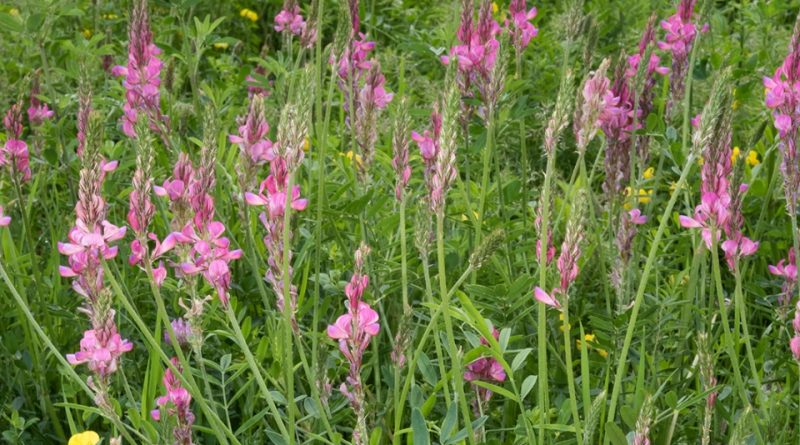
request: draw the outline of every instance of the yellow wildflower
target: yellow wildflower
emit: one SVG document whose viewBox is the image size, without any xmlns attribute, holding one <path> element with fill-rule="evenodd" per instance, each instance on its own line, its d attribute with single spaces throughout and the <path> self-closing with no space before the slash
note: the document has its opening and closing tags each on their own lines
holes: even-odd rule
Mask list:
<svg viewBox="0 0 800 445">
<path fill-rule="evenodd" d="M 497 14 L 499 10 L 499 7 L 497 3 L 496 2 L 492 2 L 492 12 L 493 14 Z"/>
<path fill-rule="evenodd" d="M 228 48 L 229 46 L 230 45 L 226 42 L 216 42 L 218 43 L 214 43 L 213 46 L 214 48 L 223 50 Z"/>
<path fill-rule="evenodd" d="M 650 190 L 640 189 L 639 192 L 638 198 L 640 203 L 645 204 L 650 203 L 651 199 L 650 195 L 654 194 L 652 189 Z"/>
<path fill-rule="evenodd" d="M 71 436 L 68 442 L 68 445 L 96 445 L 100 441 L 100 437 L 96 432 L 92 431 L 87 431 L 78 433 Z"/>
<path fill-rule="evenodd" d="M 605 358 L 608 356 L 608 352 L 606 350 L 597 348 L 599 349 L 596 349 L 597 353 L 602 357 Z"/>
<path fill-rule="evenodd" d="M 20 15 L 19 10 L 16 8 L 12 8 L 8 11 L 9 15 L 14 16 L 16 17 Z"/>
<path fill-rule="evenodd" d="M 310 147 L 310 142 L 308 137 L 306 137 L 305 139 L 304 137 L 303 147 L 303 151 L 307 153 L 309 151 Z"/>
<path fill-rule="evenodd" d="M 586 334 L 584 337 L 587 342 L 592 343 L 596 341 L 596 336 L 593 334 Z"/>
<path fill-rule="evenodd" d="M 746 163 L 752 167 L 754 167 L 760 163 L 757 152 L 753 150 L 750 150 L 746 159 Z"/>
<path fill-rule="evenodd" d="M 91 30 L 87 28 L 85 28 L 81 33 L 86 39 L 90 39 L 91 38 L 93 34 Z"/>
<path fill-rule="evenodd" d="M 697 161 L 696 160 L 698 166 L 703 166 L 704 164 L 704 159 L 702 158 L 698 158 Z"/>
<path fill-rule="evenodd" d="M 651 179 L 654 177 L 655 171 L 653 167 L 650 167 L 646 169 L 643 174 L 643 178 L 647 180 Z"/>
<path fill-rule="evenodd" d="M 342 156 L 345 156 L 348 160 L 352 162 L 354 159 L 358 167 L 362 166 L 363 161 L 361 155 L 353 152 L 352 150 L 351 150 L 346 153 Z"/>
<path fill-rule="evenodd" d="M 257 21 L 259 17 L 257 13 L 254 11 L 247 8 L 245 8 L 240 11 L 240 16 L 249 20 L 253 22 Z"/>
<path fill-rule="evenodd" d="M 735 165 L 737 160 L 742 152 L 738 146 L 734 146 L 732 151 L 731 158 L 730 158 L 733 165 Z"/>
<path fill-rule="evenodd" d="M 563 323 L 564 319 L 564 317 L 563 313 L 560 313 L 559 316 L 559 320 L 562 322 L 559 327 L 562 332 L 563 332 L 570 327 L 572 326 L 567 324 Z"/>
</svg>

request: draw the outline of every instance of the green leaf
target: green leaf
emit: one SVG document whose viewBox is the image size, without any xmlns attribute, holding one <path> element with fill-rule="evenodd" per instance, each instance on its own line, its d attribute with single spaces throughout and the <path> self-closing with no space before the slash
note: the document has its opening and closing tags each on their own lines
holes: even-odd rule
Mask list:
<svg viewBox="0 0 800 445">
<path fill-rule="evenodd" d="M 527 358 L 531 352 L 533 348 L 526 348 L 517 353 L 517 354 L 513 360 L 511 365 L 512 371 L 516 371 L 521 368 Z"/>
<path fill-rule="evenodd" d="M 422 413 L 417 407 L 412 411 L 411 422 L 414 445 L 429 445 L 430 441 L 429 432 Z"/>
<path fill-rule="evenodd" d="M 502 395 L 507 398 L 513 401 L 517 401 L 516 396 L 511 392 L 502 387 L 482 381 L 477 380 L 472 382 L 472 384 L 488 389 L 495 393 Z"/>
<path fill-rule="evenodd" d="M 447 443 L 449 439 L 458 420 L 458 415 L 457 406 L 455 403 L 451 403 L 448 408 L 447 413 L 443 421 L 440 432 L 440 441 L 443 443 Z"/>
<path fill-rule="evenodd" d="M 605 428 L 606 433 L 606 437 L 612 445 L 629 445 L 625 435 L 621 429 L 614 422 L 608 421 Z"/>
<path fill-rule="evenodd" d="M 20 20 L 16 17 L 4 12 L 0 12 L 0 27 L 9 31 L 13 33 L 18 33 L 23 30 L 23 26 Z"/>
<path fill-rule="evenodd" d="M 538 376 L 534 375 L 528 375 L 522 383 L 520 391 L 520 397 L 524 400 L 527 395 L 532 389 L 538 380 Z"/>
</svg>

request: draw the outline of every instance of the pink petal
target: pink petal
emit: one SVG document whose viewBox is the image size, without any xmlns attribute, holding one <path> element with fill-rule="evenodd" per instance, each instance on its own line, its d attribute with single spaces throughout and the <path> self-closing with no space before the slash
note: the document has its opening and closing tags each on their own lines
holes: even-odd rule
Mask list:
<svg viewBox="0 0 800 445">
<path fill-rule="evenodd" d="M 534 298 L 540 302 L 557 309 L 560 309 L 561 307 L 560 303 L 539 287 L 536 287 L 534 291 Z"/>
</svg>

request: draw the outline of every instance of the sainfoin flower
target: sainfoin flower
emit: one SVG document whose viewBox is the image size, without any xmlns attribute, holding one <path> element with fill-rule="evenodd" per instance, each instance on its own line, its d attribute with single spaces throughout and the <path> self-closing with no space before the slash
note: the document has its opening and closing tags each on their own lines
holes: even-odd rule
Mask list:
<svg viewBox="0 0 800 445">
<path fill-rule="evenodd" d="M 287 0 L 284 4 L 283 9 L 274 17 L 274 31 L 288 33 L 297 36 L 302 35 L 306 27 L 306 23 L 300 12 L 300 8 L 294 0 Z"/>
<path fill-rule="evenodd" d="M 459 86 L 464 94 L 469 94 L 470 85 L 475 85 L 485 98 L 492 71 L 496 62 L 499 48 L 499 41 L 497 37 L 501 30 L 500 25 L 493 19 L 491 1 L 484 0 L 479 8 L 478 22 L 474 23 L 472 19 L 472 1 L 463 1 L 461 21 L 457 34 L 459 43 L 450 49 L 449 55 L 440 57 L 443 64 L 449 64 L 454 57 L 458 67 L 458 80 Z M 531 33 L 530 28 L 526 26 L 527 34 Z M 525 12 L 525 23 L 527 23 L 527 12 Z M 524 12 L 524 0 L 522 9 Z M 522 36 L 520 31 L 520 40 Z"/>
<path fill-rule="evenodd" d="M 136 0 L 131 13 L 131 20 L 129 28 L 129 49 L 127 66 L 115 66 L 112 70 L 112 75 L 125 77 L 123 84 L 126 91 L 126 101 L 123 107 L 124 114 L 122 120 L 123 133 L 132 138 L 136 137 L 135 125 L 138 118 L 142 115 L 147 119 L 151 128 L 158 131 L 158 124 L 167 118 L 161 114 L 160 103 L 160 74 L 163 63 L 157 56 L 162 52 L 152 41 L 152 34 L 149 23 L 146 0 Z"/>
<path fill-rule="evenodd" d="M 464 380 L 471 382 L 476 381 L 483 381 L 495 383 L 501 383 L 505 381 L 506 377 L 505 371 L 501 364 L 495 358 L 489 357 L 483 357 L 475 360 L 468 364 L 464 373 Z M 475 385 L 475 388 L 478 394 L 478 398 L 480 402 L 488 402 L 493 395 L 492 391 L 486 388 Z M 494 327 L 492 334 L 496 341 L 499 337 L 499 331 Z M 481 338 L 481 344 L 486 346 L 490 345 L 485 338 Z"/>
<path fill-rule="evenodd" d="M 182 272 L 188 275 L 202 274 L 205 279 L 216 291 L 223 305 L 227 305 L 229 297 L 227 292 L 230 288 L 231 274 L 229 267 L 230 261 L 241 258 L 242 250 L 230 250 L 230 240 L 222 235 L 225 230 L 224 224 L 218 221 L 212 221 L 198 232 L 192 224 L 186 225 L 180 235 L 175 234 L 177 241 L 181 243 L 191 244 L 191 249 L 188 256 L 188 260 L 180 265 Z"/>
<path fill-rule="evenodd" d="M 0 206 L 0 227 L 5 227 L 9 225 L 11 221 L 11 217 L 7 215 L 4 214 L 4 210 L 2 206 Z"/>
<path fill-rule="evenodd" d="M 162 412 L 175 419 L 175 424 L 171 425 L 175 445 L 192 445 L 192 424 L 194 423 L 195 417 L 191 410 L 191 402 L 192 398 L 190 394 L 186 389 L 182 387 L 180 380 L 175 377 L 171 368 L 166 368 L 162 381 L 165 388 L 165 395 L 161 396 L 156 399 L 156 404 L 158 408 L 151 411 L 151 417 L 158 422 L 162 420 Z M 180 371 L 180 367 L 177 358 L 173 357 L 170 362 Z"/>
<path fill-rule="evenodd" d="M 129 341 L 122 339 L 114 326 L 109 330 L 97 330 L 91 329 L 84 332 L 84 336 L 80 343 L 80 351 L 73 354 L 67 354 L 66 358 L 70 364 L 76 365 L 86 363 L 92 372 L 101 377 L 106 377 L 117 370 L 119 358 L 123 353 L 132 350 L 133 345 Z"/>
<path fill-rule="evenodd" d="M 794 248 L 789 248 L 787 259 L 782 259 L 775 265 L 769 265 L 768 269 L 771 274 L 782 277 L 784 281 L 782 287 L 782 291 L 778 298 L 780 310 L 784 315 L 794 295 L 794 291 L 797 283 L 798 273 L 796 262 Z"/>
<path fill-rule="evenodd" d="M 42 103 L 38 97 L 40 93 L 39 78 L 39 73 L 38 71 L 34 74 L 31 85 L 30 100 L 30 105 L 27 111 L 29 122 L 34 126 L 39 125 L 53 117 L 54 113 L 48 106 L 46 103 Z"/>
<path fill-rule="evenodd" d="M 797 209 L 798 193 L 800 186 L 800 172 L 797 145 L 798 130 L 800 126 L 800 89 L 798 85 L 800 81 L 800 20 L 796 24 L 789 48 L 789 53 L 771 77 L 764 77 L 763 82 L 765 89 L 765 106 L 773 111 L 774 126 L 778 130 L 779 144 L 782 155 L 781 171 L 783 176 L 787 210 L 789 214 L 795 214 Z"/>
<path fill-rule="evenodd" d="M 656 43 L 661 50 L 670 52 L 672 56 L 672 65 L 670 81 L 670 107 L 675 103 L 680 101 L 683 97 L 685 86 L 685 79 L 688 71 L 689 55 L 697 35 L 697 26 L 692 22 L 692 18 L 697 0 L 680 0 L 676 13 L 661 22 L 661 26 L 666 32 L 664 40 Z M 705 31 L 706 27 L 701 30 Z"/>
<path fill-rule="evenodd" d="M 21 182 L 26 182 L 30 180 L 32 175 L 30 167 L 28 144 L 21 139 L 23 128 L 22 121 L 21 108 L 19 104 L 14 104 L 7 112 L 3 120 L 6 131 L 7 140 L 0 151 L 0 166 L 8 165 L 11 171 L 12 177 Z"/>
<path fill-rule="evenodd" d="M 796 361 L 800 362 L 800 301 L 798 301 L 796 305 L 795 313 L 794 318 L 792 323 L 794 334 L 790 341 L 790 349 Z"/>
<path fill-rule="evenodd" d="M 342 383 L 340 390 L 349 400 L 357 418 L 357 423 L 353 433 L 353 443 L 361 445 L 367 437 L 366 424 L 366 417 L 364 409 L 364 392 L 360 372 L 363 361 L 363 355 L 372 338 L 379 333 L 380 327 L 378 323 L 379 319 L 378 313 L 362 300 L 363 294 L 369 283 L 369 276 L 362 274 L 363 262 L 369 251 L 368 247 L 363 244 L 356 252 L 355 271 L 350 281 L 345 287 L 345 293 L 347 297 L 345 304 L 347 312 L 337 318 L 336 322 L 327 328 L 327 333 L 330 338 L 338 341 L 340 350 L 349 363 L 349 371 L 346 383 Z"/>
<path fill-rule="evenodd" d="M 526 11 L 526 0 L 512 0 L 509 5 L 509 12 L 511 20 L 506 23 L 507 28 L 512 37 L 512 42 L 517 51 L 521 51 L 525 49 L 533 38 L 538 35 L 538 29 L 530 22 L 537 16 L 537 10 L 534 6 Z"/>
</svg>

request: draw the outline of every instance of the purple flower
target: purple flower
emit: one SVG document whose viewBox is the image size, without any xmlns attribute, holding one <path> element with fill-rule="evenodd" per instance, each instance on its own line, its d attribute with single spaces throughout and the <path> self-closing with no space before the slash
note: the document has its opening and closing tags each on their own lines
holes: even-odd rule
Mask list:
<svg viewBox="0 0 800 445">
<path fill-rule="evenodd" d="M 261 184 L 259 188 L 259 194 L 254 194 L 249 192 L 245 193 L 246 201 L 249 205 L 259 205 L 266 206 L 268 210 L 268 215 L 271 219 L 283 217 L 285 211 L 286 197 L 286 192 L 278 188 L 278 184 L 274 176 L 270 174 Z M 307 207 L 308 200 L 300 198 L 300 186 L 293 186 L 291 201 L 291 206 L 293 210 L 302 211 Z"/>
<path fill-rule="evenodd" d="M 538 35 L 538 29 L 530 22 L 537 16 L 537 9 L 533 7 L 526 11 L 526 4 L 525 0 L 512 0 L 509 6 L 509 11 L 512 21 L 505 23 L 512 37 L 512 41 L 517 51 L 522 51 L 527 47 L 531 39 Z"/>
<path fill-rule="evenodd" d="M 168 416 L 175 417 L 176 425 L 171 426 L 175 445 L 192 445 L 192 425 L 195 419 L 190 407 L 192 398 L 190 394 L 186 389 L 182 387 L 180 380 L 175 377 L 171 368 L 166 368 L 162 381 L 165 388 L 165 395 L 161 396 L 156 399 L 156 404 L 158 408 L 151 411 L 151 416 L 153 420 L 160 421 L 162 409 Z M 180 368 L 177 358 L 173 357 L 170 362 L 180 370 Z"/>
<path fill-rule="evenodd" d="M 190 223 L 186 225 L 181 234 L 175 233 L 175 237 L 178 242 L 191 244 L 191 250 L 187 261 L 181 264 L 181 271 L 188 275 L 201 274 L 210 285 L 215 288 L 222 304 L 227 306 L 228 300 L 228 291 L 230 287 L 231 275 L 228 264 L 232 261 L 241 258 L 242 250 L 230 250 L 230 242 L 228 238 L 222 236 L 226 228 L 220 221 L 212 221 L 198 234 Z"/>
<path fill-rule="evenodd" d="M 2 206 L 0 206 L 0 227 L 5 227 L 9 225 L 11 221 L 11 217 L 4 214 L 4 211 Z"/>
<path fill-rule="evenodd" d="M 300 7 L 296 4 L 292 5 L 284 5 L 284 9 L 277 14 L 274 19 L 274 29 L 278 32 L 286 32 L 296 36 L 302 35 L 306 27 L 306 23 L 300 12 Z"/>
<path fill-rule="evenodd" d="M 468 364 L 464 373 L 464 379 L 469 382 L 478 381 L 496 382 L 500 383 L 504 382 L 507 376 L 503 367 L 496 358 L 487 357 L 483 357 L 475 360 Z M 492 395 L 492 391 L 482 387 L 475 385 L 481 400 L 488 401 Z M 499 332 L 494 327 L 492 334 L 496 340 L 499 336 Z M 481 344 L 488 346 L 488 342 L 485 338 L 481 338 Z"/>
</svg>

